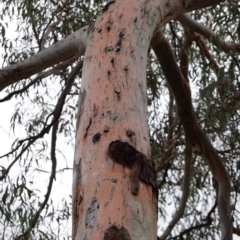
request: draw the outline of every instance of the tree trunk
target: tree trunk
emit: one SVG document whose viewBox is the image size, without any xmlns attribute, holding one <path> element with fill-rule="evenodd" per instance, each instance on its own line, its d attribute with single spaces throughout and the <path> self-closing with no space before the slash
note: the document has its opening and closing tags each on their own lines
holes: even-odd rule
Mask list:
<svg viewBox="0 0 240 240">
<path fill-rule="evenodd" d="M 139 0 L 117 0 L 108 2 L 94 24 L 88 28 L 89 35 L 84 64 L 81 90 L 78 109 L 76 143 L 74 166 L 73 191 L 73 240 L 101 239 L 106 240 L 126 240 L 132 239 L 143 240 L 147 239 L 152 240 L 157 240 L 157 192 L 155 172 L 150 160 L 150 151 L 147 122 L 146 75 L 146 69 L 147 53 L 150 41 L 157 27 L 162 25 L 184 12 L 214 4 L 222 0 L 212 0 L 190 1 L 176 1 L 163 0 L 159 1 Z M 222 233 L 222 238 L 225 238 L 227 229 L 221 223 Z M 229 210 L 229 204 L 225 207 Z"/>
<path fill-rule="evenodd" d="M 146 70 L 147 52 L 155 24 L 159 19 L 154 16 L 155 11 L 151 9 L 151 5 L 139 0 L 132 1 L 124 0 L 109 3 L 103 10 L 102 14 L 98 17 L 94 25 L 89 28 L 89 41 L 86 51 L 78 112 L 73 187 L 73 239 L 77 240 L 84 239 L 142 239 L 157 240 L 157 195 L 154 169 L 149 161 L 150 151 L 147 120 L 146 77 Z"/>
</svg>

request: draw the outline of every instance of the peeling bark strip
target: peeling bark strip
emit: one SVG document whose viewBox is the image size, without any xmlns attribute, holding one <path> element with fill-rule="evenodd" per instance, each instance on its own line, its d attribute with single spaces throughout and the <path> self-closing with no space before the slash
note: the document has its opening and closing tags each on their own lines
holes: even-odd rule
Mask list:
<svg viewBox="0 0 240 240">
<path fill-rule="evenodd" d="M 139 179 L 143 182 L 148 185 L 151 185 L 155 194 L 157 195 L 156 177 L 156 173 L 154 167 L 150 165 L 149 161 L 144 154 L 136 150 L 133 146 L 126 142 L 122 142 L 118 140 L 110 143 L 109 148 L 108 154 L 111 159 L 115 162 L 123 166 L 124 167 L 129 167 L 131 170 L 129 178 L 130 178 L 130 182 L 131 190 L 132 194 L 137 195 L 139 191 Z"/>
<path fill-rule="evenodd" d="M 99 204 L 96 198 L 95 197 L 92 201 L 91 205 L 88 209 L 86 214 L 85 223 L 86 228 L 93 228 L 95 225 L 96 221 L 99 208 Z"/>
<path fill-rule="evenodd" d="M 111 226 L 111 227 L 106 230 L 105 229 L 104 236 L 103 240 L 131 240 L 130 234 L 129 233 L 127 229 L 123 227 L 122 226 L 119 230 L 116 226 Z"/>
</svg>

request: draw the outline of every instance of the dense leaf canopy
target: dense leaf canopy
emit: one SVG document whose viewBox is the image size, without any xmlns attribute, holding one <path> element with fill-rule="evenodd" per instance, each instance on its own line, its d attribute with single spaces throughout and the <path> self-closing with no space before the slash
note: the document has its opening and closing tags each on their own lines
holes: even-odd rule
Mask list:
<svg viewBox="0 0 240 240">
<path fill-rule="evenodd" d="M 2 113 L 1 118 L 9 117 L 12 146 L 1 151 L 0 162 L 1 173 L 0 204 L 0 239 L 23 239 L 28 235 L 34 239 L 71 239 L 69 224 L 71 213 L 71 188 L 57 200 L 52 185 L 54 181 L 69 184 L 71 173 L 72 160 L 68 152 L 64 152 L 67 144 L 72 152 L 74 151 L 75 124 L 78 96 L 81 83 L 81 71 L 79 71 L 74 81 L 68 79 L 79 58 L 53 67 L 28 78 L 17 82 L 4 89 L 0 94 L 1 109 L 11 107 L 11 115 Z M 166 24 L 162 30 L 170 44 L 176 60 L 184 76 L 191 88 L 193 105 L 197 120 L 203 131 L 207 134 L 227 169 L 231 183 L 231 202 L 234 233 L 240 236 L 240 210 L 239 184 L 240 158 L 240 60 L 240 4 L 238 0 L 233 0 L 210 8 L 198 10 L 190 13 L 191 18 L 212 31 L 210 35 L 186 24 L 181 17 Z M 148 104 L 149 129 L 152 151 L 152 158 L 155 164 L 159 189 L 159 237 L 178 208 L 183 190 L 183 175 L 191 175 L 190 191 L 183 217 L 179 220 L 168 239 L 219 239 L 219 219 L 217 211 L 216 191 L 217 187 L 208 167 L 202 159 L 202 155 L 199 149 L 193 147 L 193 156 L 191 160 L 191 172 L 184 172 L 185 154 L 185 138 L 182 124 L 179 119 L 173 94 L 154 52 L 149 47 L 149 55 L 147 64 Z M 1 5 L 0 37 L 2 68 L 28 58 L 59 41 L 78 29 L 93 22 L 105 3 L 101 1 L 77 0 L 42 1 L 34 0 L 2 0 Z M 9 130 L 4 127 L 0 124 L 1 129 Z"/>
</svg>

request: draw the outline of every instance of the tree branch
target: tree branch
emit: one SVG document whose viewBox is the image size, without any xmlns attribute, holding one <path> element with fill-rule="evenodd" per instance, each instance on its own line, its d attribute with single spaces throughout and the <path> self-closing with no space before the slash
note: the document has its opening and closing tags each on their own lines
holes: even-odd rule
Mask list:
<svg viewBox="0 0 240 240">
<path fill-rule="evenodd" d="M 213 175 L 218 182 L 219 187 L 218 194 L 218 210 L 220 218 L 220 222 L 222 237 L 222 239 L 228 240 L 232 240 L 232 221 L 230 203 L 230 188 L 231 190 L 230 180 L 226 169 L 222 161 L 206 135 L 199 126 L 196 120 L 192 104 L 191 93 L 188 83 L 183 77 L 179 68 L 176 62 L 170 46 L 160 29 L 158 30 L 151 41 L 151 45 L 161 65 L 166 78 L 174 94 L 177 105 L 178 114 L 182 122 L 184 129 L 186 139 L 190 140 L 192 146 L 198 146 L 203 156 L 203 158 L 209 167 Z"/>
<path fill-rule="evenodd" d="M 46 49 L 29 58 L 25 60 L 12 65 L 6 67 L 0 70 L 0 91 L 6 87 L 10 85 L 23 79 L 28 78 L 33 75 L 40 72 L 49 67 L 53 66 L 53 65 L 66 60 L 74 56 L 79 56 L 84 54 L 86 46 L 87 36 L 87 32 L 88 26 L 85 26 L 77 31 L 69 35 L 69 36 Z"/>
<path fill-rule="evenodd" d="M 192 155 L 192 151 L 191 140 L 190 142 L 187 138 L 186 140 L 185 151 L 185 158 L 184 177 L 182 187 L 182 195 L 181 197 L 179 209 L 177 210 L 169 224 L 166 229 L 162 235 L 159 239 L 162 240 L 166 239 L 170 234 L 172 230 L 177 223 L 180 219 L 183 216 L 187 201 L 189 193 L 189 190 L 191 178 L 191 165 Z"/>
<path fill-rule="evenodd" d="M 51 128 L 58 120 L 61 114 L 62 110 L 65 100 L 66 96 L 71 88 L 75 78 L 77 74 L 80 70 L 82 67 L 83 63 L 81 60 L 72 71 L 69 76 L 69 79 L 64 90 L 62 92 L 59 98 L 54 110 L 47 116 L 43 129 L 37 135 L 26 138 L 18 141 L 18 144 L 13 150 L 6 154 L 1 156 L 0 157 L 1 158 L 5 157 L 11 154 L 17 150 L 24 142 L 29 141 L 35 140 L 41 138 L 47 133 L 49 132 Z M 53 114 L 53 118 L 50 124 L 47 124 L 48 119 L 52 116 Z"/>
<path fill-rule="evenodd" d="M 63 62 L 58 64 L 51 69 L 45 72 L 43 72 L 39 73 L 37 77 L 32 81 L 24 87 L 22 89 L 14 91 L 10 93 L 5 97 L 1 99 L 0 98 L 0 102 L 4 102 L 10 100 L 13 96 L 24 92 L 25 91 L 40 80 L 45 78 L 53 74 L 58 75 L 60 71 L 66 68 L 70 65 L 77 60 L 78 56 L 75 56 Z"/>
<path fill-rule="evenodd" d="M 235 51 L 239 53 L 240 53 L 240 43 L 227 43 L 224 41 L 212 31 L 212 30 L 205 26 L 192 19 L 189 14 L 184 14 L 179 16 L 175 19 L 177 20 L 184 26 L 198 33 L 206 38 L 210 42 L 216 46 L 218 48 L 220 48 L 227 53 L 228 53 L 231 51 Z"/>
<path fill-rule="evenodd" d="M 57 161 L 55 152 L 56 148 L 57 133 L 59 122 L 59 118 L 61 114 L 63 106 L 64 103 L 67 95 L 69 93 L 74 82 L 74 80 L 77 74 L 82 67 L 83 63 L 84 62 L 80 61 L 70 74 L 69 77 L 67 84 L 65 88 L 62 92 L 59 98 L 56 106 L 54 111 L 55 111 L 56 116 L 55 114 L 56 121 L 52 121 L 53 124 L 51 144 L 51 151 L 52 169 L 46 194 L 43 202 L 31 221 L 29 229 L 28 229 L 22 234 L 18 236 L 15 240 L 19 240 L 23 239 L 26 240 L 30 237 L 32 229 L 35 227 L 42 211 L 46 205 L 49 199 L 50 195 L 52 189 L 53 181 L 55 178 Z"/>
</svg>

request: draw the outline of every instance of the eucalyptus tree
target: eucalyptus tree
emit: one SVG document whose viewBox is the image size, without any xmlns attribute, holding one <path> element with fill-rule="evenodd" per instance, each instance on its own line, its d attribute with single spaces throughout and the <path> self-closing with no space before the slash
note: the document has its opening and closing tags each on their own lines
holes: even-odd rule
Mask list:
<svg viewBox="0 0 240 240">
<path fill-rule="evenodd" d="M 72 239 L 156 239 L 158 234 L 160 239 L 232 239 L 233 233 L 239 235 L 239 179 L 238 172 L 240 168 L 239 153 L 239 64 L 239 1 L 203 0 L 199 1 L 135 0 L 130 2 L 125 0 L 102 1 L 23 1 L 4 0 L 2 4 L 1 39 L 3 66 L 0 72 L 1 103 L 14 100 L 16 104 L 10 123 L 13 132 L 21 127 L 24 137 L 15 132 L 16 138 L 11 147 L 1 158 L 2 201 L 1 206 L 2 239 L 58 239 L 71 237 L 63 232 L 63 223 L 70 215 L 67 196 L 62 210 L 55 208 L 51 195 L 54 180 L 58 181 L 60 172 L 70 168 L 58 169 L 61 156 L 55 153 L 65 147 L 58 145 L 57 138 L 63 136 L 70 145 L 75 145 L 73 170 L 72 209 Z M 41 195 L 34 186 L 40 175 L 49 171 L 47 191 Z M 9 19 L 16 24 L 16 39 L 8 36 Z M 67 167 L 73 161 L 66 155 Z"/>
</svg>

